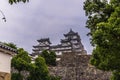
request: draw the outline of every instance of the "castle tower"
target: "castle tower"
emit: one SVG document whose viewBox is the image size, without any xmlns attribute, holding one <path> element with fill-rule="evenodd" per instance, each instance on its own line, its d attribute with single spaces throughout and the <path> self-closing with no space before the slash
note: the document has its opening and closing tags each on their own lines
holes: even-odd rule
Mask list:
<svg viewBox="0 0 120 80">
<path fill-rule="evenodd" d="M 32 47 L 34 48 L 33 51 L 32 56 L 38 55 L 44 50 L 50 50 L 50 46 L 51 42 L 50 42 L 49 38 L 44 38 L 37 40 L 38 44 L 38 45 Z"/>
<path fill-rule="evenodd" d="M 33 51 L 32 56 L 38 55 L 39 54 L 44 50 L 51 50 L 56 52 L 56 54 L 60 54 L 68 52 L 72 52 L 77 53 L 81 55 L 82 54 L 87 54 L 86 50 L 84 50 L 84 48 L 81 42 L 81 41 L 80 37 L 78 33 L 73 31 L 71 28 L 70 31 L 68 33 L 64 34 L 64 37 L 66 38 L 62 39 L 61 38 L 60 44 L 54 45 L 50 45 L 51 43 L 49 39 L 50 38 L 46 38 L 37 40 L 39 44 L 35 46 L 32 47 L 34 48 Z"/>
<path fill-rule="evenodd" d="M 61 39 L 61 44 L 62 46 L 67 48 L 66 51 L 67 52 L 73 52 L 82 54 L 86 54 L 87 53 L 84 49 L 83 45 L 82 45 L 80 37 L 78 33 L 73 31 L 71 28 L 70 31 L 66 34 L 64 34 L 65 39 Z M 70 50 L 67 50 L 68 49 Z"/>
</svg>

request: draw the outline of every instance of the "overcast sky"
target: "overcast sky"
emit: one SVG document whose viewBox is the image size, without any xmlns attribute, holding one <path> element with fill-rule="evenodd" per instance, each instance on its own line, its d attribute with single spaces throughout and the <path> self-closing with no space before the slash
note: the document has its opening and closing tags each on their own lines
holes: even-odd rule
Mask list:
<svg viewBox="0 0 120 80">
<path fill-rule="evenodd" d="M 90 53 L 92 52 L 92 48 L 90 44 L 89 38 L 85 35 L 90 31 L 86 28 L 85 27 L 85 23 L 87 19 L 84 12 L 83 7 L 83 1 L 85 0 L 30 0 L 30 2 L 25 4 L 21 3 L 12 5 L 8 4 L 7 0 L 0 0 L 0 8 L 4 13 L 6 17 L 7 21 L 7 22 L 2 21 L 2 19 L 0 19 L 0 41 L 5 42 L 12 42 L 16 44 L 18 45 L 16 46 L 22 47 L 30 53 L 32 52 L 33 47 L 31 46 L 36 45 L 37 45 L 37 41 L 36 40 L 41 38 L 45 38 L 49 37 L 51 42 L 54 44 L 56 44 L 60 43 L 60 39 L 62 39 L 64 38 L 63 34 L 67 33 L 72 27 L 73 31 L 77 32 L 80 34 L 82 42 L 84 46 L 88 53 Z M 0 18 L 4 17 L 1 14 L 0 13 Z"/>
</svg>

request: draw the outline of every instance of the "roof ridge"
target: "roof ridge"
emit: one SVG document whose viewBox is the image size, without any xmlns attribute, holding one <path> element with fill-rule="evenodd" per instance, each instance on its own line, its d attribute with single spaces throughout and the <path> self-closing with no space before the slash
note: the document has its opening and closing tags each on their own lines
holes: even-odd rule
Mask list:
<svg viewBox="0 0 120 80">
<path fill-rule="evenodd" d="M 8 46 L 4 44 L 2 43 L 4 42 L 0 42 L 0 47 L 4 49 L 9 50 L 13 52 L 17 52 L 17 50 Z"/>
</svg>

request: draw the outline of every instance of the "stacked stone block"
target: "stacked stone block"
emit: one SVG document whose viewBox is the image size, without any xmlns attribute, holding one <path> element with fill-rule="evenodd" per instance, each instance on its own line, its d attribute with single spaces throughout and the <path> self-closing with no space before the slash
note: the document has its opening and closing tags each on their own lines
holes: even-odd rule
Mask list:
<svg viewBox="0 0 120 80">
<path fill-rule="evenodd" d="M 61 80 L 109 80 L 111 73 L 109 72 L 102 71 L 97 69 L 91 65 L 89 63 L 90 57 L 92 56 L 88 55 L 79 55 L 75 53 L 65 53 L 62 55 L 58 57 L 61 58 L 60 61 L 59 60 L 56 67 L 49 67 L 50 73 L 52 75 L 56 76 L 60 76 L 61 78 Z"/>
</svg>

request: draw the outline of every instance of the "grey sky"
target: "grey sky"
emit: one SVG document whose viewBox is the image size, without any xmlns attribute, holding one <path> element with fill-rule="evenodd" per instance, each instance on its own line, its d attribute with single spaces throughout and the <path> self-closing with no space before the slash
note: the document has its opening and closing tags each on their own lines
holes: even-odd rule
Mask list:
<svg viewBox="0 0 120 80">
<path fill-rule="evenodd" d="M 83 1 L 85 0 L 30 0 L 30 2 L 25 4 L 21 3 L 12 5 L 8 4 L 7 0 L 0 0 L 1 3 L 0 8 L 4 13 L 7 19 L 7 23 L 3 22 L 0 18 L 0 36 L 0 41 L 5 42 L 13 42 L 19 46 L 19 47 L 23 47 L 23 48 L 31 53 L 32 51 L 32 46 L 37 44 L 37 39 L 49 37 L 51 41 L 53 44 L 57 44 L 60 43 L 60 39 L 64 38 L 63 34 L 68 32 L 70 29 L 71 28 L 75 31 L 79 33 L 81 37 L 82 41 L 83 44 L 88 53 L 91 53 L 92 49 L 91 45 L 90 47 L 90 42 L 88 36 L 85 35 L 90 31 L 86 28 L 85 27 L 85 23 L 87 19 L 85 16 L 83 9 Z M 1 19 L 2 17 L 2 15 L 0 13 L 0 17 Z"/>
</svg>

